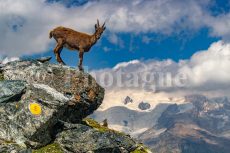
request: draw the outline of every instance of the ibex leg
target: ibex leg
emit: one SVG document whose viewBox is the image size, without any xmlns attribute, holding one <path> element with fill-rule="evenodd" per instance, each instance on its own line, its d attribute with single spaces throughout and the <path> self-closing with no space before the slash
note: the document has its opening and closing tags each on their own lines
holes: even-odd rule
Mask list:
<svg viewBox="0 0 230 153">
<path fill-rule="evenodd" d="M 60 63 L 65 65 L 65 64 L 60 56 L 60 54 L 63 48 L 63 42 L 60 38 L 57 43 L 56 48 L 55 47 L 54 52 L 56 56 L 56 60 Z"/>
<path fill-rule="evenodd" d="M 79 62 L 78 67 L 80 71 L 84 71 L 82 66 L 83 60 L 83 56 L 84 52 L 83 51 L 79 51 Z"/>
</svg>

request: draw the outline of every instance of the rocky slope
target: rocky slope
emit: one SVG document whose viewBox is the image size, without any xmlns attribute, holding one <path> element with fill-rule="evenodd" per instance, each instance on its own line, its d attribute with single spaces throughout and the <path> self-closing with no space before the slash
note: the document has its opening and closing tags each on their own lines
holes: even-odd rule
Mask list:
<svg viewBox="0 0 230 153">
<path fill-rule="evenodd" d="M 153 151 L 160 153 L 229 153 L 230 147 L 230 137 L 229 133 L 230 129 L 230 104 L 227 98 L 217 98 L 209 99 L 203 96 L 194 95 L 186 97 L 190 103 L 181 105 L 174 104 L 169 106 L 162 114 L 158 120 L 156 125 L 143 133 L 139 138 L 143 140 L 146 145 L 150 146 Z"/>
<path fill-rule="evenodd" d="M 108 109 L 104 111 L 96 111 L 91 115 L 89 116 L 100 122 L 106 119 L 108 120 L 108 124 L 110 128 L 125 132 L 129 134 L 134 137 L 138 137 L 139 134 L 153 127 L 156 123 L 158 119 L 168 106 L 170 104 L 161 104 L 157 106 L 153 110 L 146 112 L 142 112 L 128 109 L 128 108 L 120 106 L 113 107 Z"/>
<path fill-rule="evenodd" d="M 104 95 L 104 89 L 98 85 L 92 77 L 86 73 L 80 72 L 65 66 L 51 64 L 47 61 L 27 60 L 25 61 L 16 61 L 1 66 L 0 71 L 0 152 L 33 152 L 41 153 L 48 152 L 58 153 L 63 152 L 63 153 L 106 152 L 119 152 L 123 153 L 134 152 L 147 152 L 145 148 L 140 145 L 128 136 L 124 134 L 114 131 L 102 126 L 92 120 L 84 118 L 93 113 L 102 103 Z"/>
</svg>

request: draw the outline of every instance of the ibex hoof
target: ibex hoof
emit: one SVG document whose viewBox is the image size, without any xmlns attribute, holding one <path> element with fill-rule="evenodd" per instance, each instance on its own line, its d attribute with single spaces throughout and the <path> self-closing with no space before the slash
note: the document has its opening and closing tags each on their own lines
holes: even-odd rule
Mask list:
<svg viewBox="0 0 230 153">
<path fill-rule="evenodd" d="M 78 66 L 79 70 L 80 71 L 84 71 L 83 67 L 82 66 Z"/>
</svg>

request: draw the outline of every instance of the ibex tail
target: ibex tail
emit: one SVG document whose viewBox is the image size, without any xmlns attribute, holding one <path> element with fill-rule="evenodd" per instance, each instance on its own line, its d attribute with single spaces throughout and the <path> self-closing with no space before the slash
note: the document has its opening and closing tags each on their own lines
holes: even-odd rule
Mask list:
<svg viewBox="0 0 230 153">
<path fill-rule="evenodd" d="M 53 31 L 50 31 L 49 36 L 50 40 L 53 36 Z"/>
</svg>

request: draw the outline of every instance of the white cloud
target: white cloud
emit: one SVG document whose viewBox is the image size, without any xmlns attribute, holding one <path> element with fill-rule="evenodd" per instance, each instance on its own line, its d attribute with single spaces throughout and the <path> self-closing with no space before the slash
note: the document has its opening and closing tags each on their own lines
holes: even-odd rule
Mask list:
<svg viewBox="0 0 230 153">
<path fill-rule="evenodd" d="M 226 13 L 228 14 L 222 14 L 215 17 L 211 16 L 206 16 L 208 17 L 204 18 L 204 24 L 211 29 L 211 35 L 216 36 L 217 36 L 221 37 L 227 40 L 230 40 L 230 28 L 229 30 L 230 24 L 230 13 Z"/>
<path fill-rule="evenodd" d="M 152 41 L 152 38 L 151 38 L 147 36 L 143 36 L 142 41 L 143 43 L 148 44 Z"/>
<path fill-rule="evenodd" d="M 0 41 L 0 54 L 2 55 L 15 56 L 31 54 L 42 52 L 47 50 L 50 42 L 48 35 L 49 31 L 55 27 L 61 25 L 66 26 L 83 31 L 92 32 L 97 18 L 101 19 L 103 21 L 106 19 L 105 15 L 106 13 L 102 10 L 103 6 L 93 7 L 91 3 L 83 7 L 75 8 L 67 8 L 60 4 L 54 3 L 48 4 L 43 0 L 1 0 L 0 3 L 0 32 L 1 36 Z M 99 8 L 102 11 L 98 11 Z"/>
<path fill-rule="evenodd" d="M 230 69 L 229 64 L 230 66 L 230 43 L 225 43 L 222 41 L 218 41 L 220 42 L 213 43 L 207 51 L 202 51 L 197 53 L 191 57 L 191 58 L 179 71 L 183 73 L 187 74 L 188 77 L 190 81 L 189 87 L 190 86 L 200 87 L 203 86 L 211 88 L 211 87 L 215 89 L 223 87 L 229 87 L 230 85 Z"/>
<path fill-rule="evenodd" d="M 112 69 L 115 70 L 115 71 L 119 69 L 128 67 L 128 66 L 137 64 L 138 66 L 140 63 L 140 61 L 138 60 L 131 60 L 133 61 L 119 63 Z"/>
<path fill-rule="evenodd" d="M 198 29 L 202 27 L 209 27 L 212 33 L 211 34 L 216 36 L 227 37 L 230 35 L 229 24 L 229 19 L 230 13 L 223 14 L 215 17 L 211 15 L 207 8 L 211 0 L 197 1 L 199 0 L 189 0 L 185 1 L 179 0 L 153 0 L 149 1 L 139 0 L 129 0 L 125 1 L 117 0 L 116 1 L 108 0 L 91 1 L 81 6 L 66 8 L 65 6 L 58 3 L 54 3 L 50 4 L 45 2 L 45 0 L 0 0 L 0 49 L 0 54 L 2 55 L 15 56 L 38 53 L 43 51 L 47 51 L 49 45 L 51 41 L 48 38 L 49 31 L 53 28 L 60 25 L 67 26 L 82 31 L 89 32 L 93 32 L 96 19 L 99 18 L 102 22 L 107 19 L 107 27 L 112 33 L 117 32 L 132 32 L 136 33 L 143 32 L 145 33 L 152 32 L 167 34 L 179 31 L 182 29 Z M 121 42 L 114 39 L 110 39 L 114 42 Z"/>
<path fill-rule="evenodd" d="M 100 84 L 105 86 L 108 91 L 121 90 L 121 91 L 126 90 L 137 90 L 140 92 L 147 92 L 156 93 L 160 92 L 171 93 L 175 93 L 175 95 L 198 94 L 203 94 L 215 96 L 218 95 L 223 95 L 228 96 L 230 93 L 230 43 L 219 41 L 212 44 L 208 49 L 204 51 L 200 51 L 195 54 L 188 60 L 182 60 L 177 63 L 171 60 L 158 61 L 154 60 L 143 61 L 135 60 L 129 62 L 125 62 L 117 64 L 114 68 L 110 69 L 105 69 L 97 71 L 91 72 L 96 76 L 97 80 Z"/>
<path fill-rule="evenodd" d="M 104 52 L 108 52 L 111 51 L 111 48 L 110 48 L 106 46 L 104 47 L 103 48 Z"/>
<path fill-rule="evenodd" d="M 114 32 L 112 35 L 111 33 L 108 37 L 109 42 L 115 45 L 118 45 L 120 47 L 124 47 L 124 43 L 122 39 L 118 37 Z"/>
</svg>

